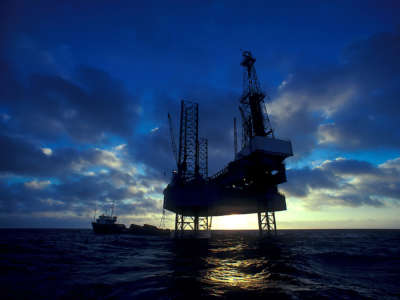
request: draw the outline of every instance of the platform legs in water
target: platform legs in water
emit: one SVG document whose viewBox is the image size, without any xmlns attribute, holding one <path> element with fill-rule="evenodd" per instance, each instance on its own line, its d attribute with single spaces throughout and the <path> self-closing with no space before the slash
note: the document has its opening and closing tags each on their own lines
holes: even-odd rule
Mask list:
<svg viewBox="0 0 400 300">
<path fill-rule="evenodd" d="M 275 212 L 271 212 L 265 211 L 267 212 L 258 212 L 258 223 L 260 236 L 268 235 L 272 234 L 276 235 L 276 225 Z"/>
<path fill-rule="evenodd" d="M 212 217 L 189 216 L 185 216 L 181 214 L 176 213 L 175 220 L 175 230 L 173 233 L 173 238 L 211 238 L 211 233 Z"/>
</svg>

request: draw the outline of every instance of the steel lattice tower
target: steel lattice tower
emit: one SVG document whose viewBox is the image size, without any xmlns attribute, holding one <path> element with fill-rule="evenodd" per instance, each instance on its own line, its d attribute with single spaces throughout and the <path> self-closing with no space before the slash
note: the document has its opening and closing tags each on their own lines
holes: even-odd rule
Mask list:
<svg viewBox="0 0 400 300">
<path fill-rule="evenodd" d="M 206 179 L 208 176 L 208 140 L 205 138 L 200 138 L 199 141 L 199 152 L 198 150 L 199 156 L 199 173 L 202 178 Z"/>
<path fill-rule="evenodd" d="M 181 110 L 180 131 L 179 140 L 178 163 L 178 171 L 179 177 L 186 181 L 189 181 L 195 178 L 196 174 L 199 172 L 198 168 L 199 164 L 198 159 L 198 151 L 197 151 L 199 142 L 198 131 L 198 104 L 188 101 L 181 101 Z"/>
<path fill-rule="evenodd" d="M 264 92 L 261 89 L 254 65 L 256 59 L 251 55 L 250 51 L 244 51 L 242 54 L 243 58 L 241 64 L 244 68 L 243 81 L 243 93 L 240 99 L 240 104 L 239 108 L 242 119 L 242 148 L 248 145 L 249 140 L 254 136 L 267 136 L 271 135 L 273 138 L 273 131 L 269 119 L 264 100 L 265 96 Z"/>
</svg>

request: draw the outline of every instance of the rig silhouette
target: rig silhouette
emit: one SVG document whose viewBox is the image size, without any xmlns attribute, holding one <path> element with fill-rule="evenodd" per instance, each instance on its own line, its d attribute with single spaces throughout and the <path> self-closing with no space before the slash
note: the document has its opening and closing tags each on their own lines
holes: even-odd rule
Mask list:
<svg viewBox="0 0 400 300">
<path fill-rule="evenodd" d="M 260 234 L 276 232 L 275 212 L 286 210 L 286 203 L 285 196 L 278 192 L 278 184 L 286 182 L 286 172 L 284 162 L 286 158 L 293 155 L 291 141 L 277 139 L 271 126 L 264 100 L 266 94 L 261 90 L 254 65 L 256 60 L 249 51 L 243 51 L 241 65 L 244 69 L 243 90 L 239 105 L 242 124 L 241 148 L 238 152 L 238 145 L 236 119 L 234 119 L 234 143 L 235 159 L 224 168 L 212 176 L 208 176 L 208 144 L 207 139 L 199 137 L 199 107 L 197 103 L 182 100 L 181 104 L 179 138 L 179 148 L 177 148 L 170 113 L 168 115 L 173 153 L 177 164 L 177 170 L 173 172 L 172 179 L 164 191 L 164 208 L 175 213 L 175 237 L 183 237 L 184 233 L 188 231 L 197 235 L 209 232 L 212 224 L 212 216 L 257 213 L 259 230 Z"/>
</svg>

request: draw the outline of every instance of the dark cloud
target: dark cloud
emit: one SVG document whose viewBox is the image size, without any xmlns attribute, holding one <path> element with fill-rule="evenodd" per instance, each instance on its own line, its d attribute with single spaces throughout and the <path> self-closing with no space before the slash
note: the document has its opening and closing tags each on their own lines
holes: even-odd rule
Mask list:
<svg viewBox="0 0 400 300">
<path fill-rule="evenodd" d="M 327 161 L 315 168 L 291 169 L 287 171 L 288 178 L 288 182 L 282 186 L 283 190 L 290 196 L 301 198 L 306 206 L 310 208 L 319 208 L 323 206 L 359 206 L 364 205 L 377 207 L 386 205 L 393 201 L 398 204 L 400 201 L 400 170 L 399 166 L 400 158 L 375 166 L 367 162 L 362 161 L 339 158 L 332 161 Z"/>
<path fill-rule="evenodd" d="M 397 54 L 400 50 L 400 33 L 381 33 L 353 44 L 345 49 L 342 63 L 335 65 L 326 65 L 306 71 L 302 70 L 295 71 L 281 87 L 277 96 L 272 105 L 272 119 L 279 134 L 292 138 L 297 155 L 303 156 L 317 147 L 332 146 L 346 150 L 388 148 L 398 148 L 400 139 L 400 120 L 396 113 L 399 109 L 400 81 L 400 60 Z"/>
<path fill-rule="evenodd" d="M 34 180 L 7 184 L 6 182 L 0 180 L 0 206 L 3 214 L 21 214 L 25 213 L 29 214 L 34 213 L 71 214 L 76 216 L 92 214 L 97 206 L 100 213 L 101 212 L 109 209 L 115 200 L 120 216 L 154 213 L 159 213 L 161 208 L 161 202 L 147 195 L 153 193 L 158 192 L 157 187 L 163 182 L 158 182 L 147 188 L 143 188 L 142 182 L 136 181 L 133 177 L 115 170 L 105 173 L 88 176 L 76 176 L 72 178 L 66 178 L 62 183 L 56 183 L 49 180 Z"/>
<path fill-rule="evenodd" d="M 92 214 L 97 202 L 102 211 L 110 206 L 111 201 L 116 201 L 120 208 L 120 215 L 131 215 L 146 214 L 161 211 L 160 201 L 149 197 L 146 193 L 160 192 L 159 182 L 147 183 L 148 175 L 137 181 L 132 177 L 132 170 L 124 171 L 124 167 L 132 169 L 131 162 L 117 155 L 122 155 L 122 150 L 105 150 L 97 147 L 107 144 L 109 138 L 117 137 L 124 140 L 130 139 L 139 117 L 139 101 L 128 94 L 121 82 L 111 77 L 108 73 L 94 68 L 80 67 L 73 78 L 69 79 L 56 75 L 33 74 L 26 82 L 19 80 L 8 63 L 1 64 L 3 79 L 0 94 L 1 99 L 0 106 L 0 174 L 2 178 L 0 189 L 0 205 L 4 215 L 38 214 L 48 218 L 56 218 L 68 215 L 77 217 Z M 148 185 L 141 189 L 136 187 Z"/>
<path fill-rule="evenodd" d="M 331 172 L 318 169 L 302 168 L 304 169 L 291 169 L 287 171 L 288 181 L 284 186 L 284 190 L 291 196 L 300 197 L 306 197 L 309 193 L 309 189 L 335 189 L 339 188 L 338 178 Z"/>
<path fill-rule="evenodd" d="M 56 151 L 51 155 L 47 155 L 36 145 L 20 137 L 12 137 L 4 135 L 0 135 L 0 173 L 16 175 L 37 176 L 58 176 L 66 172 L 71 171 L 71 163 L 76 160 L 79 155 L 78 151 L 74 149 L 61 149 Z"/>
<path fill-rule="evenodd" d="M 77 70 L 75 79 L 68 79 L 54 75 L 43 75 L 35 74 L 31 76 L 26 86 L 14 79 L 11 71 L 3 77 L 9 77 L 4 83 L 2 88 L 0 109 L 5 110 L 9 117 L 7 124 L 8 130 L 44 140 L 58 140 L 66 137 L 78 142 L 91 143 L 101 141 L 105 139 L 106 134 L 112 134 L 122 137 L 129 137 L 132 133 L 133 128 L 138 120 L 138 100 L 128 94 L 122 84 L 105 72 L 94 68 L 82 67 Z M 9 67 L 3 65 L 4 70 L 9 72 Z"/>
<path fill-rule="evenodd" d="M 121 166 L 122 162 L 113 152 L 96 148 L 92 148 L 81 150 L 71 147 L 66 147 L 53 149 L 40 147 L 37 142 L 33 142 L 28 139 L 16 136 L 0 135 L 0 174 L 18 176 L 55 177 L 66 177 L 76 175 L 88 170 L 92 167 L 117 168 Z M 46 154 L 46 150 L 51 152 Z"/>
<path fill-rule="evenodd" d="M 365 161 L 354 160 L 342 159 L 335 159 L 337 160 L 327 162 L 322 165 L 321 168 L 324 172 L 330 172 L 334 174 L 343 175 L 378 175 L 381 173 L 377 167 L 370 163 Z"/>
</svg>

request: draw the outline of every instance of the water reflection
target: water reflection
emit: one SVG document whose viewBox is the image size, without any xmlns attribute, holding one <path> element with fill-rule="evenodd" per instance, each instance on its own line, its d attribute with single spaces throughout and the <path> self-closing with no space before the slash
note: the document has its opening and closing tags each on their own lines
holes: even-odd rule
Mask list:
<svg viewBox="0 0 400 300">
<path fill-rule="evenodd" d="M 249 290 L 258 290 L 266 287 L 266 285 L 270 276 L 270 272 L 263 267 L 269 262 L 261 259 L 248 259 L 240 261 L 229 259 L 221 259 L 209 257 L 207 259 L 207 263 L 218 266 L 213 268 L 209 268 L 202 277 L 202 282 L 214 286 L 218 289 L 222 289 L 223 290 L 233 288 L 237 288 Z"/>
<path fill-rule="evenodd" d="M 222 237 L 216 236 L 207 243 L 200 244 L 196 243 L 182 243 L 176 244 L 174 249 L 175 257 L 173 263 L 173 282 L 171 286 L 174 290 L 174 294 L 178 293 L 182 297 L 187 296 L 193 298 L 226 296 L 239 291 L 254 292 L 258 293 L 274 286 L 273 277 L 271 272 L 280 256 L 280 249 L 274 243 L 268 242 L 267 244 L 261 243 L 255 237 L 253 238 L 238 240 L 237 235 L 233 240 L 226 236 Z"/>
</svg>

